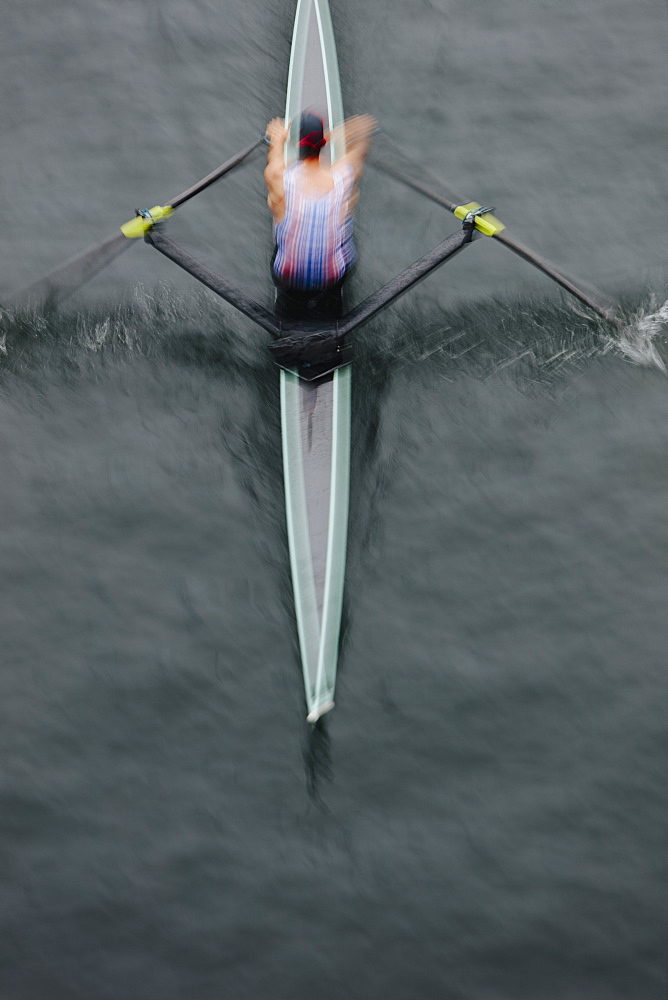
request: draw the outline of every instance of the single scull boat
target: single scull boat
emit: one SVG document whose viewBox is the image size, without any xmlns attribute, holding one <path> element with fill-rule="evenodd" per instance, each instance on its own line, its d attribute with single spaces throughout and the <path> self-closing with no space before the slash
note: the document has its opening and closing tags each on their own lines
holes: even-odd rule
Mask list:
<svg viewBox="0 0 668 1000">
<path fill-rule="evenodd" d="M 309 721 L 314 722 L 333 707 L 345 573 L 349 487 L 351 366 L 347 364 L 312 382 L 300 378 L 298 369 L 280 371 L 282 443 L 287 524 L 295 607 Z M 326 0 L 299 0 L 295 18 L 287 90 L 285 120 L 290 126 L 290 138 L 286 146 L 286 165 L 296 159 L 300 113 L 308 110 L 320 115 L 329 131 L 343 122 L 343 106 L 331 16 Z M 327 146 L 332 163 L 346 153 L 342 128 Z"/>
<path fill-rule="evenodd" d="M 477 202 L 456 204 L 390 164 L 376 164 L 450 211 L 463 222 L 461 231 L 453 233 L 335 322 L 314 316 L 314 322 L 286 323 L 179 246 L 165 233 L 163 223 L 179 207 L 247 160 L 263 140 L 257 140 L 167 203 L 140 212 L 110 237 L 63 264 L 13 297 L 17 306 L 47 299 L 56 306 L 140 237 L 269 332 L 275 340 L 270 348 L 280 369 L 281 426 L 287 526 L 296 616 L 309 720 L 312 724 L 333 707 L 345 576 L 349 490 L 351 365 L 346 337 L 480 236 L 492 237 L 535 266 L 619 330 L 624 325 L 599 294 L 584 289 L 550 263 L 506 235 L 504 224 Z M 343 122 L 343 109 L 333 30 L 327 0 L 298 0 L 292 42 L 285 115 L 293 130 L 285 149 L 287 165 L 296 157 L 296 132 L 301 112 L 308 109 L 320 115 L 330 131 Z M 345 154 L 343 128 L 328 143 L 332 162 Z"/>
</svg>

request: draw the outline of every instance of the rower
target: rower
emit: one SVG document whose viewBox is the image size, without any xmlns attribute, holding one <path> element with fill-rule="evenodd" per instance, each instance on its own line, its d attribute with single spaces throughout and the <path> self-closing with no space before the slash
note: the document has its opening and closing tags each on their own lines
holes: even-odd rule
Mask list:
<svg viewBox="0 0 668 1000">
<path fill-rule="evenodd" d="M 336 320 L 342 315 L 342 285 L 355 260 L 355 248 L 353 238 L 353 216 L 358 197 L 358 187 L 370 145 L 370 135 L 377 125 L 371 115 L 355 116 L 338 127 L 344 129 L 346 154 L 330 166 L 321 155 L 331 136 L 325 133 L 322 118 L 306 111 L 301 115 L 299 126 L 298 160 L 285 167 L 285 146 L 290 134 L 282 118 L 274 118 L 266 128 L 269 147 L 264 175 L 268 193 L 268 203 L 273 218 L 276 247 L 272 261 L 272 275 L 277 288 L 276 315 L 281 320 Z"/>
</svg>

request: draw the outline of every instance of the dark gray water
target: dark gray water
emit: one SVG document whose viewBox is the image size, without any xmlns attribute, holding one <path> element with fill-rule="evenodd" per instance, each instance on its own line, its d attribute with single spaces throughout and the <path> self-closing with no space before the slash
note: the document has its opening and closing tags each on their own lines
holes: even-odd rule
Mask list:
<svg viewBox="0 0 668 1000">
<path fill-rule="evenodd" d="M 276 372 L 263 351 L 264 333 L 238 321 L 142 245 L 121 258 L 63 313 L 4 318 L 0 381 L 1 779 L 0 997 L 4 1000 L 348 997 L 619 1000 L 666 997 L 667 696 L 665 602 L 667 401 L 660 322 L 636 323 L 665 300 L 665 227 L 657 206 L 665 192 L 666 9 L 654 2 L 469 3 L 334 5 L 349 109 L 373 111 L 405 149 L 419 144 L 429 120 L 428 167 L 468 197 L 492 201 L 518 238 L 624 299 L 631 327 L 623 343 L 568 306 L 514 256 L 482 240 L 360 336 L 356 354 L 351 525 L 346 621 L 336 711 L 314 735 L 305 726 L 283 522 Z M 282 101 L 292 7 L 203 2 L 23 2 L 6 6 L 2 36 L 2 294 L 112 231 L 135 208 L 175 193 L 249 141 Z M 258 160 L 186 209 L 173 227 L 267 301 L 268 234 Z M 370 172 L 360 213 L 358 295 L 453 230 L 452 219 Z"/>
</svg>

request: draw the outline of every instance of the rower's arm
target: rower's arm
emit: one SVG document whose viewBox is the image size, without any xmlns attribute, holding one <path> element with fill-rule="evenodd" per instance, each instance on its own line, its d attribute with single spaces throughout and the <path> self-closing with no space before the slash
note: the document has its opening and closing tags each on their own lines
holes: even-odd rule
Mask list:
<svg viewBox="0 0 668 1000">
<path fill-rule="evenodd" d="M 359 182 L 364 170 L 365 162 L 369 152 L 372 133 L 377 126 L 377 120 L 370 115 L 359 115 L 349 119 L 343 124 L 347 153 L 337 163 L 349 162 L 355 172 L 355 183 Z"/>
<path fill-rule="evenodd" d="M 282 119 L 276 117 L 268 124 L 266 132 L 269 143 L 269 147 L 267 155 L 267 165 L 264 172 L 264 177 L 268 193 L 268 205 L 272 214 L 275 223 L 281 222 L 285 212 L 285 200 L 283 178 L 285 167 L 285 144 L 289 134 Z"/>
</svg>

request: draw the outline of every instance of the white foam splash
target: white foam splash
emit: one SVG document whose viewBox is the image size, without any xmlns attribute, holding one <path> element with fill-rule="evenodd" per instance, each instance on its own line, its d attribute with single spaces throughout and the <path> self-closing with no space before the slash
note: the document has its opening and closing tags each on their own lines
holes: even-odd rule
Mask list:
<svg viewBox="0 0 668 1000">
<path fill-rule="evenodd" d="M 658 351 L 654 341 L 657 336 L 661 334 L 668 325 L 668 299 L 658 310 L 648 315 L 640 316 L 633 325 L 626 327 L 618 337 L 609 339 L 606 350 L 613 348 L 617 349 L 634 364 L 658 367 L 661 371 L 666 372 L 666 365 Z"/>
</svg>

